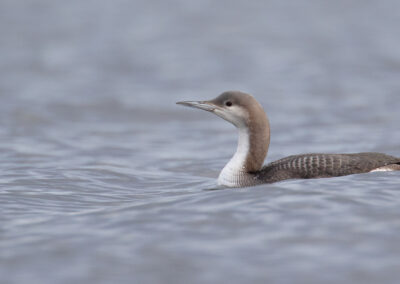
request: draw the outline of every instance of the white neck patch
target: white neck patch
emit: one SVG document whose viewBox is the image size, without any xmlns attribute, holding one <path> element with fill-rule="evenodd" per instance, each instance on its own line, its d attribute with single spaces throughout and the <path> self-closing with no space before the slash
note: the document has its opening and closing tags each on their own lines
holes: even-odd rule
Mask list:
<svg viewBox="0 0 400 284">
<path fill-rule="evenodd" d="M 239 130 L 239 136 L 237 149 L 234 155 L 231 159 L 225 166 L 222 170 L 218 178 L 218 184 L 231 187 L 239 186 L 241 178 L 246 174 L 245 165 L 246 158 L 249 152 L 250 148 L 250 142 L 248 130 L 246 127 L 240 127 Z"/>
</svg>

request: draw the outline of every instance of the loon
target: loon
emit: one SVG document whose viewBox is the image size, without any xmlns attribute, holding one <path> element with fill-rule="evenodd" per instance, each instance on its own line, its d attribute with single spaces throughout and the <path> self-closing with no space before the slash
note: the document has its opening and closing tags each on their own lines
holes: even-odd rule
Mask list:
<svg viewBox="0 0 400 284">
<path fill-rule="evenodd" d="M 182 101 L 176 103 L 181 105 L 200 109 L 213 113 L 231 123 L 238 128 L 239 136 L 236 153 L 220 172 L 218 179 L 218 185 L 229 187 L 245 187 L 277 182 L 289 179 L 302 179 L 334 177 L 378 171 L 391 171 L 400 170 L 400 158 L 373 152 L 349 154 L 330 154 L 316 153 L 293 155 L 270 163 L 263 166 L 264 160 L 266 158 L 270 142 L 270 130 L 269 121 L 263 108 L 252 95 L 238 91 L 227 91 L 210 101 Z"/>
</svg>

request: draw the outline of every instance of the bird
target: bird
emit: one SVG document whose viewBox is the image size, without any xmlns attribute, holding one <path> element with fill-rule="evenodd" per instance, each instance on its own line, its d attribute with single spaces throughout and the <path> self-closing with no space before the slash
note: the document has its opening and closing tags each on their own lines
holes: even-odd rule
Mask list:
<svg viewBox="0 0 400 284">
<path fill-rule="evenodd" d="M 181 101 L 176 104 L 208 111 L 220 117 L 234 125 L 238 130 L 238 145 L 235 153 L 219 174 L 218 179 L 218 185 L 228 187 L 248 187 L 262 184 L 279 182 L 290 179 L 305 179 L 334 177 L 378 171 L 400 171 L 400 158 L 380 153 L 370 152 L 347 154 L 333 154 L 315 153 L 292 155 L 264 165 L 270 142 L 270 126 L 268 118 L 262 106 L 252 95 L 239 91 L 226 91 L 214 99 L 205 101 Z"/>
</svg>

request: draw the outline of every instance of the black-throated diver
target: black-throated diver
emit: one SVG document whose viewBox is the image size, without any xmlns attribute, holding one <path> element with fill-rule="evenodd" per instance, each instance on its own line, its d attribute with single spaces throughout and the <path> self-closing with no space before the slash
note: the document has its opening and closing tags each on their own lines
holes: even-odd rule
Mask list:
<svg viewBox="0 0 400 284">
<path fill-rule="evenodd" d="M 268 151 L 270 140 L 270 128 L 268 119 L 262 107 L 252 95 L 237 91 L 229 91 L 223 93 L 213 100 L 205 101 L 188 101 L 176 102 L 179 104 L 212 112 L 236 126 L 239 132 L 238 146 L 235 154 L 222 170 L 218 178 L 218 184 L 229 187 L 243 187 L 276 182 L 288 179 L 300 179 L 332 177 L 376 171 L 389 171 L 400 170 L 400 158 L 395 157 L 380 153 L 330 154 L 315 153 L 289 156 L 262 166 Z"/>
</svg>

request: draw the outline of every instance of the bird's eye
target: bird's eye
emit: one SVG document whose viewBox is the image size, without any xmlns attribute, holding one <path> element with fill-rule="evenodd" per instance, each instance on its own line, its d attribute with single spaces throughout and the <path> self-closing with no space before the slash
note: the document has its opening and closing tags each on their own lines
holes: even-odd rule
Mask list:
<svg viewBox="0 0 400 284">
<path fill-rule="evenodd" d="M 231 101 L 227 101 L 226 103 L 225 101 L 225 105 L 229 107 L 232 106 L 232 102 Z"/>
</svg>

